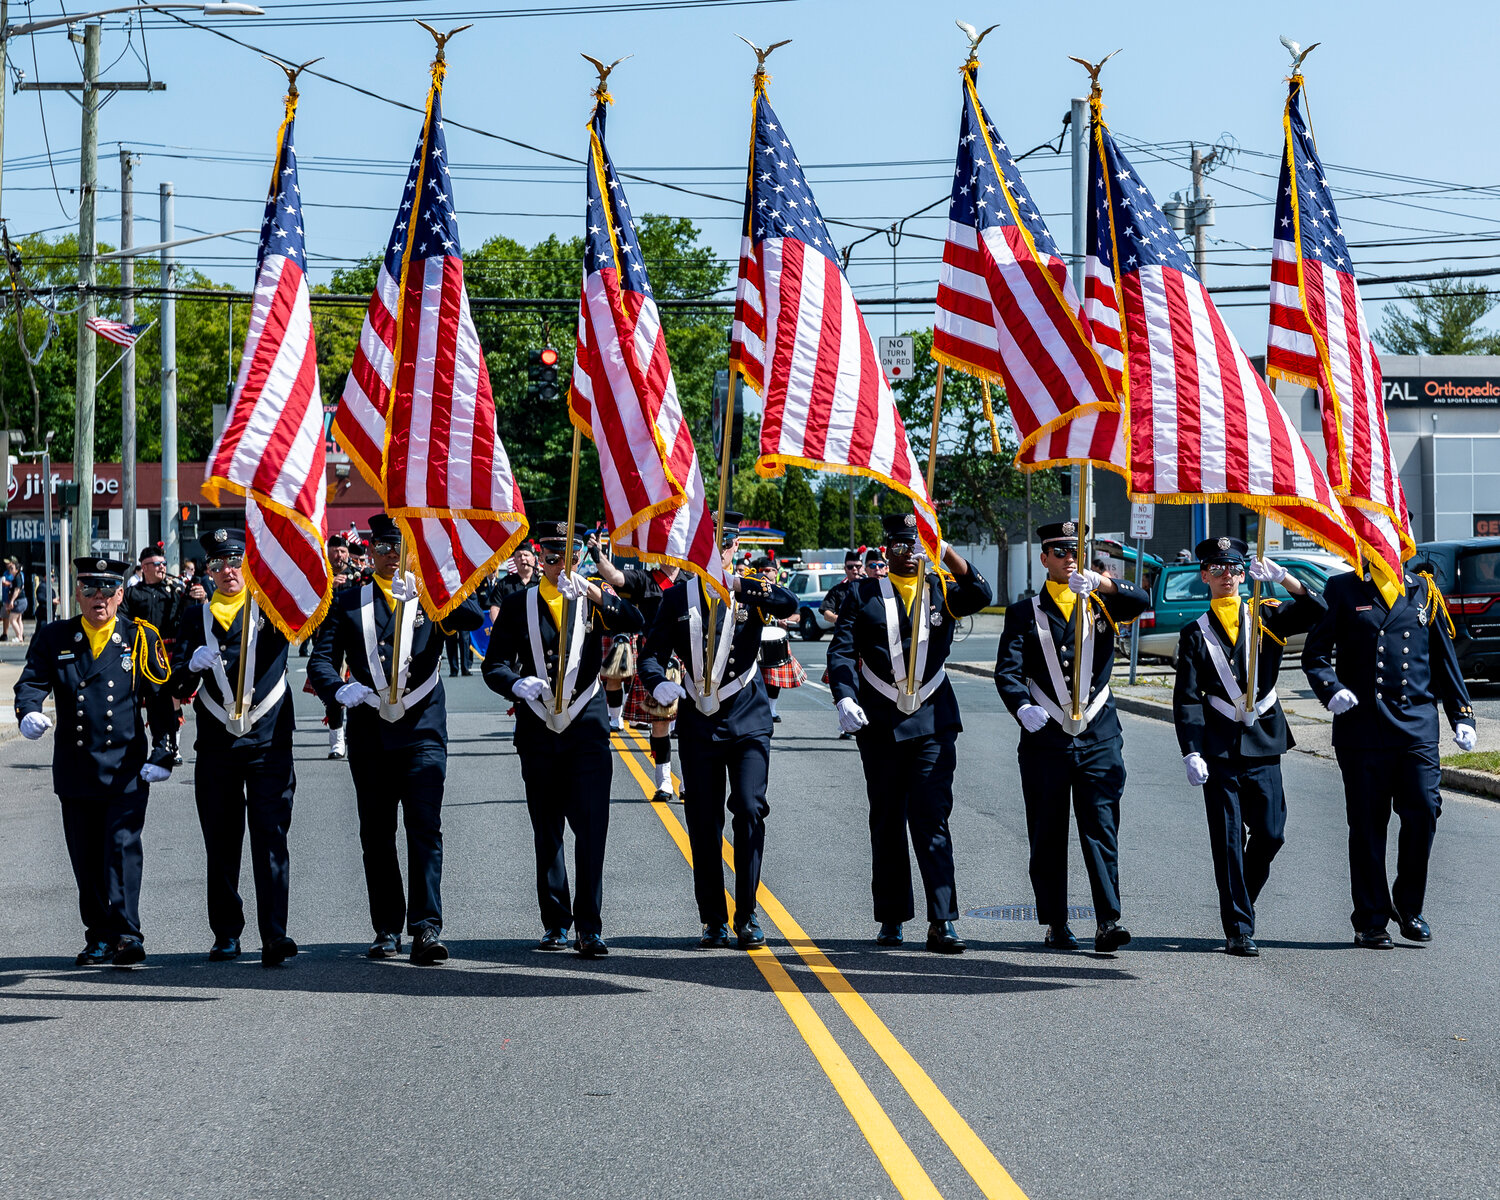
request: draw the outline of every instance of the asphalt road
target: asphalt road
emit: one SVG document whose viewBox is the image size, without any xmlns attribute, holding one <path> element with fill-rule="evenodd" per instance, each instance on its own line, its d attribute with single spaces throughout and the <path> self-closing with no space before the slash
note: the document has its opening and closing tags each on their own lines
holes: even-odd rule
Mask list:
<svg viewBox="0 0 1500 1200">
<path fill-rule="evenodd" d="M 1444 799 L 1427 908 L 1436 940 L 1383 953 L 1352 949 L 1342 799 L 1335 768 L 1307 755 L 1288 756 L 1289 840 L 1261 900 L 1259 961 L 1223 956 L 1200 794 L 1186 786 L 1169 726 L 1125 717 L 1129 782 L 1122 824 L 1122 884 L 1133 945 L 1115 957 L 1048 954 L 1031 922 L 965 918 L 970 953 L 958 959 L 872 947 L 865 806 L 855 745 L 835 739 L 828 694 L 811 686 L 786 695 L 774 748 L 764 896 L 768 952 L 700 951 L 677 809 L 649 805 L 623 753 L 615 766 L 605 919 L 613 954 L 599 963 L 539 953 L 528 822 L 502 704 L 474 679 L 447 681 L 452 715 L 443 892 L 452 962 L 434 970 L 364 959 L 369 931 L 348 766 L 324 760 L 325 734 L 308 719 L 297 736 L 299 789 L 293 832 L 292 930 L 305 953 L 270 972 L 250 953 L 234 964 L 210 965 L 191 762 L 151 796 L 143 911 L 150 959 L 135 971 L 73 969 L 82 934 L 47 768 L 51 742 L 0 744 L 8 789 L 0 814 L 0 1047 L 0 1195 L 23 1197 L 757 1196 L 1304 1197 L 1500 1196 L 1500 1076 L 1492 915 L 1500 908 L 1500 805 L 1451 794 Z M 1011 723 L 986 680 L 956 679 L 969 729 L 961 740 L 954 827 L 961 906 L 970 910 L 1031 901 Z M 827 643 L 794 646 L 817 680 Z M 1090 903 L 1075 850 L 1071 898 Z"/>
</svg>

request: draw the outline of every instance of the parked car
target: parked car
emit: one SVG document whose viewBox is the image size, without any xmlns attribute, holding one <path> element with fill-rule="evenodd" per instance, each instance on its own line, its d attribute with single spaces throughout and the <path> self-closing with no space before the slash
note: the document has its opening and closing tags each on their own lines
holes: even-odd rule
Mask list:
<svg viewBox="0 0 1500 1200">
<path fill-rule="evenodd" d="M 822 567 L 811 567 L 794 572 L 785 584 L 798 600 L 800 618 L 796 629 L 803 641 L 818 641 L 834 624 L 821 613 L 821 604 L 828 591 L 845 577 L 842 568 Z"/>
<path fill-rule="evenodd" d="M 1175 660 L 1181 629 L 1209 610 L 1209 591 L 1196 562 L 1167 564 L 1161 570 L 1151 591 L 1152 608 L 1140 617 L 1140 654 Z M 1350 569 L 1342 560 L 1319 552 L 1286 552 L 1269 555 L 1307 586 L 1321 592 L 1330 576 Z M 1263 584 L 1262 596 L 1285 601 L 1290 598 L 1285 589 L 1277 585 Z M 1289 658 L 1300 653 L 1305 636 L 1298 635 L 1288 640 L 1287 653 Z M 1247 577 L 1240 587 L 1241 595 L 1249 599 L 1252 582 Z M 1500 539 L 1495 539 L 1497 552 L 1500 552 Z"/>
<path fill-rule="evenodd" d="M 1466 677 L 1500 681 L 1500 537 L 1419 543 L 1412 565 L 1424 560 L 1433 568 L 1434 581 L 1443 594 L 1455 626 L 1455 643 L 1461 669 Z"/>
</svg>

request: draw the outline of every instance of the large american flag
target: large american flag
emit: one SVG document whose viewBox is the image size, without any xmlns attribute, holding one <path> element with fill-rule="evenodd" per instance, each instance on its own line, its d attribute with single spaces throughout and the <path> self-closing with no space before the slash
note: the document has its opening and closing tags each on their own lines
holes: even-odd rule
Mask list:
<svg viewBox="0 0 1500 1200">
<path fill-rule="evenodd" d="M 1034 446 L 1059 427 L 1070 417 L 1119 408 L 1112 384 L 1084 325 L 1064 261 L 1023 180 L 1015 160 L 989 120 L 976 92 L 977 62 L 971 62 L 963 72 L 963 104 L 947 236 L 940 276 L 932 353 L 941 363 L 1004 386 L 1023 461 L 1030 464 Z"/>
<path fill-rule="evenodd" d="M 937 516 L 858 305 L 836 258 L 836 251 L 792 147 L 765 94 L 765 75 L 756 76 L 750 159 L 730 363 L 764 398 L 758 473 L 775 477 L 789 464 L 871 477 L 911 498 L 925 549 L 936 562 L 941 538 Z"/>
<path fill-rule="evenodd" d="M 1146 186 L 1116 144 L 1101 114 L 1102 100 L 1094 99 L 1090 183 L 1095 237 L 1088 249 L 1085 313 L 1095 345 L 1106 351 L 1118 338 L 1122 412 L 1118 414 L 1128 460 L 1127 486 L 1133 498 L 1168 502 L 1237 501 L 1303 533 L 1353 563 L 1357 548 L 1341 507 L 1318 462 L 1222 320 L 1177 237 Z M 1113 414 L 1086 414 L 1079 428 L 1104 441 Z"/>
<path fill-rule="evenodd" d="M 426 117 L 332 431 L 404 532 L 408 552 L 415 554 L 424 607 L 439 620 L 462 602 L 524 538 L 528 527 L 521 495 L 496 429 L 495 408 L 486 364 L 470 312 L 441 113 L 442 63 L 435 65 Z"/>
<path fill-rule="evenodd" d="M 1301 108 L 1302 76 L 1293 76 L 1284 114 L 1284 155 L 1279 178 L 1274 233 L 1267 363 L 1268 373 L 1319 391 L 1328 472 L 1374 576 L 1390 596 L 1402 590 L 1402 562 L 1416 551 L 1404 497 L 1389 438 L 1379 361 L 1368 328 L 1343 230 Z"/>
<path fill-rule="evenodd" d="M 306 254 L 294 142 L 295 97 L 290 97 L 278 140 L 277 156 L 262 224 L 254 298 L 241 365 L 226 421 L 209 457 L 202 491 L 216 505 L 223 490 L 246 498 L 246 580 L 264 612 L 288 638 L 300 642 L 322 618 L 331 600 L 332 580 L 326 553 L 327 524 L 323 411 L 305 268 Z"/>
<path fill-rule="evenodd" d="M 572 421 L 595 442 L 599 457 L 612 545 L 617 552 L 657 562 L 672 562 L 698 575 L 727 601 L 729 595 L 695 446 L 678 400 L 666 343 L 628 202 L 605 145 L 606 100 L 600 98 L 591 125 L 583 279 L 576 349 L 569 400 Z"/>
</svg>

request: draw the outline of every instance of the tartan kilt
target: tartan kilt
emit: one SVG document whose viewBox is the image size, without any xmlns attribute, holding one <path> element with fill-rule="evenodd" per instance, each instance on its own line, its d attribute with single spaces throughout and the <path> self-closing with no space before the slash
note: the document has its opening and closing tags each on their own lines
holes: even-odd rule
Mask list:
<svg viewBox="0 0 1500 1200">
<path fill-rule="evenodd" d="M 783 688 L 795 688 L 801 686 L 807 677 L 803 668 L 795 657 L 790 657 L 787 662 L 763 669 L 762 674 L 767 685 Z"/>
<path fill-rule="evenodd" d="M 623 710 L 622 719 L 626 725 L 649 724 L 658 719 L 647 711 L 646 704 L 653 702 L 642 681 L 640 673 L 638 673 L 631 679 Z M 678 662 L 674 654 L 672 661 Z"/>
</svg>

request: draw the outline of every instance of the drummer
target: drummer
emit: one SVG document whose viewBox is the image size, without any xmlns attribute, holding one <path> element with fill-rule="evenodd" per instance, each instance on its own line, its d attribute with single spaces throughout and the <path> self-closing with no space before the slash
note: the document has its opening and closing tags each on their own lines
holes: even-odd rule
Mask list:
<svg viewBox="0 0 1500 1200">
<path fill-rule="evenodd" d="M 782 689 L 800 687 L 806 679 L 805 670 L 790 651 L 789 627 L 799 624 L 800 614 L 795 612 L 787 618 L 767 620 L 762 630 L 759 658 L 774 724 L 782 722 L 777 710 L 779 695 Z M 776 562 L 768 557 L 761 557 L 752 564 L 755 571 L 762 579 L 771 584 L 777 584 L 779 572 Z"/>
</svg>

